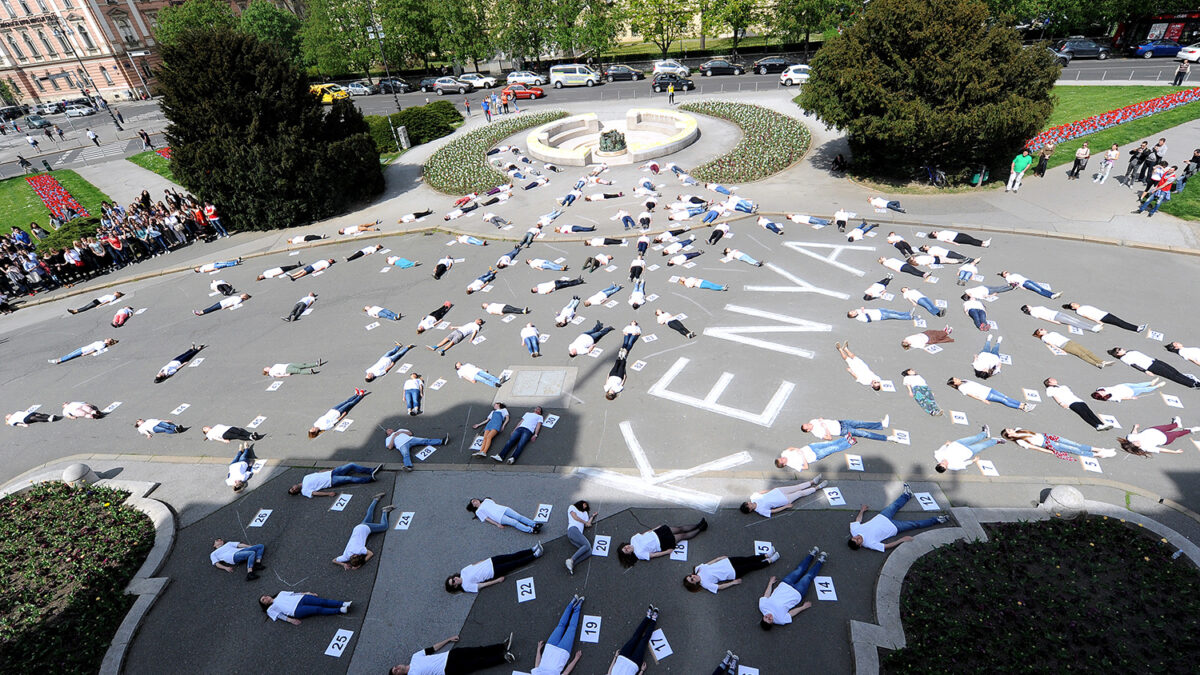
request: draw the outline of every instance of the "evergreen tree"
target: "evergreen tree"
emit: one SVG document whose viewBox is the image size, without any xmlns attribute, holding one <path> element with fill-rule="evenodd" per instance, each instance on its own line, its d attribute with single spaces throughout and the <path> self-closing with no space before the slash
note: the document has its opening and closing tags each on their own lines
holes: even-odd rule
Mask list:
<svg viewBox="0 0 1200 675">
<path fill-rule="evenodd" d="M 963 178 L 984 166 L 1006 166 L 1021 145 L 1043 127 L 1054 105 L 1051 91 L 1060 71 L 1047 49 L 1024 49 L 1016 32 L 1002 21 L 992 21 L 983 0 L 873 0 L 854 24 L 826 44 L 813 58 L 811 75 L 800 95 L 800 105 L 829 125 L 846 131 L 856 164 L 886 175 L 910 177 L 924 165 L 939 165 L 949 176 Z"/>
<path fill-rule="evenodd" d="M 358 201 L 379 194 L 383 188 L 382 174 L 367 126 L 357 108 L 343 102 L 326 112 L 310 92 L 304 77 L 281 48 L 232 29 L 186 31 L 163 47 L 164 64 L 159 73 L 164 113 L 170 122 L 165 134 L 172 149 L 171 170 L 184 186 L 203 199 L 213 201 L 237 228 L 262 230 L 287 227 L 330 216 Z"/>
</svg>

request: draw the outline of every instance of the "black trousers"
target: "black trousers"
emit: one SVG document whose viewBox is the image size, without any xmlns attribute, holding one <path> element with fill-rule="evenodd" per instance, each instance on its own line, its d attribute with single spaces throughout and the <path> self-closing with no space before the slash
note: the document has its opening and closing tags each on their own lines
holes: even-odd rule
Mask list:
<svg viewBox="0 0 1200 675">
<path fill-rule="evenodd" d="M 237 440 L 248 441 L 257 440 L 256 435 L 245 429 L 238 427 L 231 427 L 222 434 L 222 438 L 228 440 Z"/>
<path fill-rule="evenodd" d="M 496 666 L 504 664 L 506 651 L 504 642 L 490 645 L 473 647 L 454 647 L 448 653 L 445 669 L 446 675 L 465 675 Z"/>
<path fill-rule="evenodd" d="M 690 337 L 690 331 L 677 319 L 672 319 L 665 325 L 679 333 L 685 337 Z"/>
<path fill-rule="evenodd" d="M 1077 415 L 1090 426 L 1096 428 L 1104 424 L 1085 402 L 1080 401 L 1070 404 L 1069 409 Z"/>
<path fill-rule="evenodd" d="M 735 578 L 741 578 L 746 574 L 767 567 L 770 563 L 765 555 L 754 555 L 752 556 L 744 556 L 730 557 L 729 560 L 734 570 Z"/>
<path fill-rule="evenodd" d="M 1101 318 L 1101 323 L 1117 326 L 1118 327 L 1129 331 L 1136 332 L 1139 330 L 1139 326 L 1136 325 L 1108 313 Z"/>
<path fill-rule="evenodd" d="M 1189 388 L 1200 388 L 1200 382 L 1193 378 L 1180 372 L 1168 364 L 1159 360 L 1154 360 L 1147 372 L 1160 376 Z"/>
<path fill-rule="evenodd" d="M 504 576 L 536 559 L 533 549 L 524 549 L 513 553 L 494 556 L 491 557 L 493 568 L 494 578 Z"/>
</svg>

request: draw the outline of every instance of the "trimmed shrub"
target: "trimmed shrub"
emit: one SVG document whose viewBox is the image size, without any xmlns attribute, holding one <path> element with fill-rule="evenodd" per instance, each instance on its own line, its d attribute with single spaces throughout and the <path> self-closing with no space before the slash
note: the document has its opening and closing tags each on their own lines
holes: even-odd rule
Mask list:
<svg viewBox="0 0 1200 675">
<path fill-rule="evenodd" d="M 389 122 L 396 127 L 405 126 L 412 146 L 429 142 L 453 133 L 455 127 L 463 121 L 463 117 L 450 102 L 442 100 L 423 106 L 411 107 L 387 116 L 369 116 L 365 118 L 377 150 L 380 154 L 395 151 L 396 145 Z"/>
<path fill-rule="evenodd" d="M 44 252 L 52 250 L 61 250 L 70 247 L 74 241 L 86 237 L 94 237 L 100 225 L 100 217 L 88 217 L 90 218 L 79 219 L 63 225 L 58 230 L 50 231 L 48 236 L 41 240 L 34 240 L 37 252 Z"/>
</svg>

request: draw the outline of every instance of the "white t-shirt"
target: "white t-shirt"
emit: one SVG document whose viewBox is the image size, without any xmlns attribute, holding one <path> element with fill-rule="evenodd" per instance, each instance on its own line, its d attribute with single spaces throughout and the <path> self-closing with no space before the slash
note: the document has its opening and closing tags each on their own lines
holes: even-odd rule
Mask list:
<svg viewBox="0 0 1200 675">
<path fill-rule="evenodd" d="M 539 333 L 536 327 L 530 326 L 525 326 L 520 332 L 520 337 L 523 341 L 531 337 L 537 337 Z"/>
<path fill-rule="evenodd" d="M 517 428 L 525 428 L 532 432 L 536 431 L 538 426 L 544 422 L 544 417 L 534 412 L 530 411 L 523 414 L 522 418 Z"/>
<path fill-rule="evenodd" d="M 229 425 L 213 425 L 206 435 L 206 440 L 223 440 L 223 434 L 232 427 Z"/>
<path fill-rule="evenodd" d="M 376 363 L 365 371 L 365 372 L 374 376 L 375 377 L 383 377 L 387 372 L 389 368 L 393 363 L 391 359 L 385 356 L 379 358 Z"/>
<path fill-rule="evenodd" d="M 800 593 L 787 583 L 780 582 L 768 597 L 759 598 L 759 609 L 764 617 L 768 614 L 772 614 L 772 620 L 775 625 L 787 625 L 793 621 L 789 610 L 800 603 L 803 599 Z"/>
<path fill-rule="evenodd" d="M 850 213 L 845 210 L 840 208 L 834 213 L 834 218 L 835 222 L 840 221 L 848 221 Z"/>
<path fill-rule="evenodd" d="M 343 414 L 336 409 L 331 409 L 316 420 L 312 426 L 322 431 L 327 431 L 337 424 Z"/>
<path fill-rule="evenodd" d="M 381 312 L 384 308 L 380 306 L 370 306 L 365 313 L 372 317 L 379 318 Z"/>
<path fill-rule="evenodd" d="M 95 353 L 105 349 L 104 341 L 100 340 L 89 344 L 82 348 L 82 354 L 87 355 Z"/>
<path fill-rule="evenodd" d="M 772 509 L 789 505 L 788 499 L 780 489 L 776 488 L 767 492 L 756 495 L 752 495 L 751 499 L 756 505 L 755 512 L 767 518 L 771 517 L 772 513 Z"/>
<path fill-rule="evenodd" d="M 25 422 L 32 413 L 30 410 L 15 411 L 9 418 L 6 423 L 10 426 L 16 427 L 20 424 Z"/>
<path fill-rule="evenodd" d="M 144 419 L 143 423 L 137 427 L 138 432 L 151 437 L 154 433 L 154 427 L 162 421 L 158 419 L 150 418 L 148 419 Z M 11 425 L 15 426 L 12 420 L 9 421 Z"/>
<path fill-rule="evenodd" d="M 1080 305 L 1080 307 L 1075 310 L 1078 315 L 1096 322 L 1100 322 L 1108 313 L 1096 307 L 1088 305 Z"/>
<path fill-rule="evenodd" d="M 697 288 L 701 286 L 702 279 L 694 277 L 687 277 L 683 279 L 683 283 L 685 287 L 692 288 Z"/>
<path fill-rule="evenodd" d="M 423 381 L 419 378 L 410 378 L 405 381 L 404 388 L 405 391 L 414 390 L 420 390 L 423 386 Z"/>
<path fill-rule="evenodd" d="M 719 591 L 718 584 L 736 579 L 736 574 L 731 562 L 727 557 L 715 563 L 697 565 L 693 570 L 700 578 L 700 585 L 714 594 Z"/>
<path fill-rule="evenodd" d="M 582 533 L 584 529 L 584 523 L 591 517 L 588 513 L 578 510 L 573 504 L 568 507 L 567 514 L 568 530 L 572 528 L 578 529 Z M 583 520 L 583 523 L 571 516 L 577 516 Z"/>
<path fill-rule="evenodd" d="M 250 477 L 248 462 L 242 461 L 230 463 L 225 483 L 232 488 L 237 481 L 247 481 Z"/>
<path fill-rule="evenodd" d="M 858 357 L 856 356 L 846 360 L 847 366 L 855 380 L 859 383 L 865 385 L 870 386 L 872 382 L 881 379 Z"/>
<path fill-rule="evenodd" d="M 638 665 L 624 656 L 618 656 L 609 671 L 609 675 L 637 675 L 640 670 Z"/>
<path fill-rule="evenodd" d="M 478 374 L 481 369 L 469 363 L 465 363 L 460 367 L 458 368 L 457 373 L 459 377 L 469 382 L 474 382 L 476 374 Z"/>
<path fill-rule="evenodd" d="M 476 518 L 482 522 L 486 522 L 489 518 L 496 523 L 501 523 L 506 511 L 506 508 L 498 504 L 488 497 L 482 501 L 475 513 Z"/>
<path fill-rule="evenodd" d="M 495 315 L 502 315 L 506 303 L 490 303 L 485 305 L 484 309 L 487 313 Z M 474 325 L 478 326 L 475 324 L 470 324 Z"/>
<path fill-rule="evenodd" d="M 928 386 L 926 381 L 921 375 L 908 375 L 903 378 L 902 384 L 908 387 L 914 388 L 920 386 Z"/>
<path fill-rule="evenodd" d="M 1022 275 L 1014 273 L 1009 273 L 1004 277 L 1008 283 L 1013 284 L 1020 286 L 1028 279 Z"/>
<path fill-rule="evenodd" d="M 555 319 L 556 323 L 568 323 L 575 315 L 575 308 L 569 304 L 559 312 Z"/>
<path fill-rule="evenodd" d="M 71 402 L 63 405 L 63 416 L 68 417 L 82 417 L 85 413 L 87 404 L 83 402 Z"/>
<path fill-rule="evenodd" d="M 602 291 L 599 291 L 586 299 L 585 304 L 590 305 L 596 305 L 604 303 L 608 299 L 608 295 Z"/>
<path fill-rule="evenodd" d="M 568 350 L 570 354 L 585 354 L 589 353 L 594 345 L 594 340 L 589 334 L 582 334 L 571 342 Z"/>
<path fill-rule="evenodd" d="M 177 360 L 173 360 L 161 369 L 160 374 L 168 376 L 173 376 L 182 366 L 182 362 Z"/>
<path fill-rule="evenodd" d="M 480 325 L 474 322 L 471 322 L 454 328 L 463 334 L 465 338 L 470 339 L 480 330 Z"/>
<path fill-rule="evenodd" d="M 988 372 L 994 370 L 999 373 L 1001 362 L 998 356 L 989 352 L 981 352 L 977 354 L 972 363 L 974 370 L 981 372 Z"/>
<path fill-rule="evenodd" d="M 1132 388 L 1124 384 L 1120 384 L 1114 386 L 1101 388 L 1097 390 L 1102 393 L 1106 393 L 1110 395 L 1109 402 L 1117 402 L 1134 399 L 1134 392 Z"/>
<path fill-rule="evenodd" d="M 876 208 L 886 208 L 889 201 L 885 198 L 879 197 L 873 197 L 868 200 L 872 206 Z"/>
<path fill-rule="evenodd" d="M 909 289 L 902 292 L 902 297 L 915 304 L 925 297 L 920 291 L 913 289 Z"/>
<path fill-rule="evenodd" d="M 1183 347 L 1178 350 L 1178 355 L 1188 361 L 1198 364 L 1200 364 L 1200 348 L 1194 347 Z"/>
<path fill-rule="evenodd" d="M 105 294 L 96 299 L 103 305 L 108 304 L 114 302 L 118 297 L 114 294 Z"/>
<path fill-rule="evenodd" d="M 555 281 L 549 281 L 548 282 L 538 283 L 535 287 L 537 294 L 548 294 L 552 293 L 555 289 Z"/>
<path fill-rule="evenodd" d="M 275 597 L 271 605 L 267 606 L 266 614 L 274 621 L 284 617 L 292 616 L 295 612 L 300 601 L 304 594 L 296 592 L 280 591 Z"/>
<path fill-rule="evenodd" d="M 494 569 L 492 560 L 489 558 L 479 562 L 465 567 L 461 569 L 459 575 L 462 580 L 462 589 L 466 592 L 476 593 L 479 589 L 479 584 L 491 580 L 494 576 Z"/>
<path fill-rule="evenodd" d="M 953 243 L 955 238 L 958 234 L 958 232 L 949 230 L 940 230 L 934 238 L 938 240 L 949 243 Z"/>
<path fill-rule="evenodd" d="M 1047 395 L 1053 398 L 1060 406 L 1067 407 L 1074 403 L 1083 401 L 1073 393 L 1069 387 L 1063 385 L 1047 386 L 1046 391 Z"/>
<path fill-rule="evenodd" d="M 615 375 L 611 375 L 606 380 L 603 389 L 606 393 L 612 392 L 618 394 L 623 391 L 623 379 Z"/>
<path fill-rule="evenodd" d="M 937 462 L 948 461 L 947 468 L 955 471 L 964 469 L 970 465 L 970 461 L 974 456 L 971 450 L 957 441 L 953 441 L 944 445 L 934 453 Z"/>
<path fill-rule="evenodd" d="M 1044 343 L 1061 349 L 1069 340 L 1068 338 L 1054 331 L 1049 331 L 1040 338 Z"/>
<path fill-rule="evenodd" d="M 222 299 L 219 304 L 222 309 L 227 309 L 243 304 L 243 299 L 239 295 Z"/>
<path fill-rule="evenodd" d="M 923 348 L 929 344 L 929 337 L 923 333 L 918 333 L 906 337 L 904 341 L 908 343 L 911 348 Z"/>
<path fill-rule="evenodd" d="M 210 553 L 210 563 L 215 566 L 219 561 L 230 565 L 234 565 L 234 555 L 239 549 L 240 542 L 231 541 L 224 544 Z"/>
<path fill-rule="evenodd" d="M 448 659 L 449 651 L 437 653 L 428 654 L 423 650 L 413 654 L 410 660 L 408 675 L 445 675 L 445 670 Z"/>
<path fill-rule="evenodd" d="M 438 322 L 436 318 L 430 315 L 428 315 L 419 322 L 418 327 L 424 330 L 429 330 L 433 329 Z"/>
<path fill-rule="evenodd" d="M 1138 432 L 1128 434 L 1127 439 L 1133 442 L 1137 442 L 1142 449 L 1148 452 L 1159 452 L 1160 448 L 1167 443 L 1167 438 L 1164 433 L 1156 429 L 1149 428 Z"/>
<path fill-rule="evenodd" d="M 652 554 L 660 552 L 660 543 L 657 534 L 653 531 L 647 531 L 635 535 L 630 539 L 630 543 L 633 547 L 636 558 L 643 560 L 650 560 Z"/>
<path fill-rule="evenodd" d="M 370 527 L 364 523 L 360 523 L 353 528 L 351 535 L 344 549 L 343 554 L 336 559 L 337 562 L 348 562 L 351 556 L 360 554 L 364 555 L 368 553 L 366 545 L 367 540 L 370 533 Z"/>
<path fill-rule="evenodd" d="M 313 268 L 314 272 L 323 270 L 328 268 L 331 264 L 328 259 L 322 259 L 324 260 L 319 260 L 311 264 L 312 269 Z"/>
<path fill-rule="evenodd" d="M 570 653 L 554 645 L 547 644 L 543 648 L 542 654 L 539 665 L 531 671 L 530 675 L 560 675 L 570 659 Z"/>
<path fill-rule="evenodd" d="M 268 373 L 269 376 L 278 378 L 288 376 L 287 369 L 288 364 L 284 363 L 278 363 L 280 364 L 275 364 L 269 368 Z"/>
<path fill-rule="evenodd" d="M 850 523 L 850 529 L 851 535 L 861 535 L 863 539 L 862 547 L 884 552 L 883 541 L 897 534 L 898 530 L 892 521 L 882 514 L 878 514 L 865 523 Z"/>
<path fill-rule="evenodd" d="M 991 388 L 979 383 L 971 381 L 962 381 L 958 388 L 959 392 L 969 397 L 982 401 L 986 401 Z"/>
<path fill-rule="evenodd" d="M 991 294 L 986 285 L 980 285 L 965 289 L 964 293 L 970 298 L 978 300 L 988 297 Z"/>
<path fill-rule="evenodd" d="M 365 255 L 370 255 L 379 250 L 377 245 L 373 245 L 362 248 L 359 252 Z"/>
<path fill-rule="evenodd" d="M 285 274 L 281 267 L 274 267 L 276 268 L 271 268 L 263 272 L 262 275 L 265 278 L 273 278 Z"/>
<path fill-rule="evenodd" d="M 864 291 L 864 295 L 873 299 L 881 297 L 886 290 L 886 288 L 882 283 L 875 282 Z"/>
<path fill-rule="evenodd" d="M 855 316 L 854 319 L 864 323 L 883 320 L 882 313 L 879 309 L 860 309 Z"/>
<path fill-rule="evenodd" d="M 314 492 L 322 490 L 332 485 L 332 471 L 325 471 L 306 475 L 302 480 L 301 487 L 301 494 L 308 498 L 312 498 Z"/>
<path fill-rule="evenodd" d="M 810 433 L 819 439 L 823 439 L 827 436 L 832 437 L 840 435 L 841 426 L 839 421 L 821 418 L 815 418 L 807 422 L 813 426 Z"/>
<path fill-rule="evenodd" d="M 1154 359 L 1138 351 L 1128 351 L 1119 359 L 1129 365 L 1144 371 L 1153 365 Z"/>
<path fill-rule="evenodd" d="M 215 292 L 219 292 L 219 287 L 224 284 L 228 284 L 225 280 L 221 279 L 217 279 L 210 283 L 210 289 Z"/>
<path fill-rule="evenodd" d="M 894 258 L 885 258 L 881 264 L 887 268 L 896 271 L 901 271 L 902 266 L 905 264 L 904 262 Z"/>
<path fill-rule="evenodd" d="M 1033 306 L 1029 308 L 1029 314 L 1035 318 L 1056 323 L 1058 323 L 1056 316 L 1057 312 L 1043 306 Z"/>
<path fill-rule="evenodd" d="M 963 302 L 963 307 L 964 313 L 969 314 L 971 310 L 981 310 L 986 311 L 980 300 L 973 298 Z"/>
</svg>

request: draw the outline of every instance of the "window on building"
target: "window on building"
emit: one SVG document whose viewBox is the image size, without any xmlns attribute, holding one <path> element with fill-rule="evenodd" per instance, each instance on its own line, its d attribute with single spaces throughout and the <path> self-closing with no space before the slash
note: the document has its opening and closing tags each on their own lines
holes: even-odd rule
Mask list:
<svg viewBox="0 0 1200 675">
<path fill-rule="evenodd" d="M 76 85 L 70 73 L 65 72 L 61 75 L 66 79 L 67 84 L 69 88 L 75 88 Z"/>
<path fill-rule="evenodd" d="M 19 60 L 26 60 L 26 57 L 10 33 L 5 36 L 10 48 L 14 55 Z"/>
<path fill-rule="evenodd" d="M 47 38 L 45 34 L 42 30 L 38 30 L 38 38 L 44 47 L 46 52 L 51 56 L 57 56 L 57 53 L 52 44 Z"/>
<path fill-rule="evenodd" d="M 145 79 L 151 79 L 155 76 L 149 64 L 143 61 L 141 66 Z"/>
<path fill-rule="evenodd" d="M 96 46 L 87 30 L 82 24 L 78 24 L 76 28 L 87 49 L 91 50 L 96 49 Z"/>
<path fill-rule="evenodd" d="M 10 0 L 2 0 L 2 4 L 8 14 L 10 18 L 16 18 L 17 16 L 11 4 Z"/>
<path fill-rule="evenodd" d="M 28 4 L 25 0 L 18 0 L 20 4 L 26 15 L 32 15 L 33 13 Z"/>
<path fill-rule="evenodd" d="M 51 78 L 47 78 L 55 91 L 60 91 L 61 89 L 57 81 L 57 78 Z"/>
<path fill-rule="evenodd" d="M 73 4 L 72 4 L 71 0 L 62 0 L 64 8 L 70 9 L 73 8 Z"/>
<path fill-rule="evenodd" d="M 140 41 L 127 18 L 122 17 L 115 20 L 116 27 L 124 42 L 130 45 L 137 45 Z"/>
<path fill-rule="evenodd" d="M 42 13 L 49 12 L 49 10 L 44 0 L 35 0 Z"/>
<path fill-rule="evenodd" d="M 100 71 L 105 80 L 107 85 L 112 86 L 114 82 L 108 71 L 104 65 L 100 66 Z"/>
<path fill-rule="evenodd" d="M 34 82 L 40 92 L 45 92 L 46 90 L 40 79 L 36 78 L 34 78 Z"/>
<path fill-rule="evenodd" d="M 41 54 L 37 50 L 33 42 L 27 33 L 22 32 L 21 35 L 24 42 L 28 48 L 30 52 L 35 59 L 41 59 Z"/>
<path fill-rule="evenodd" d="M 74 51 L 65 34 L 61 30 L 55 29 L 53 32 L 62 48 L 65 53 L 69 54 Z"/>
</svg>

